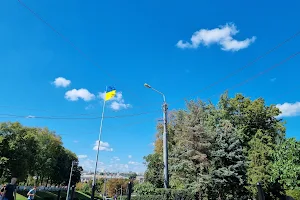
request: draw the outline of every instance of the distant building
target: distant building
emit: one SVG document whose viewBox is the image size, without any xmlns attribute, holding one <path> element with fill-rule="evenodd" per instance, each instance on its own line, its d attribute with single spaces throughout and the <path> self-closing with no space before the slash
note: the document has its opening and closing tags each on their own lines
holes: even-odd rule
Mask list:
<svg viewBox="0 0 300 200">
<path fill-rule="evenodd" d="M 136 179 L 139 183 L 143 183 L 144 181 L 144 176 L 142 175 L 140 175 L 136 177 Z"/>
<path fill-rule="evenodd" d="M 128 179 L 130 175 L 130 174 L 125 173 L 119 174 L 121 173 L 109 173 L 103 174 L 105 173 L 101 173 L 96 175 L 96 179 Z M 91 180 L 93 180 L 93 174 L 91 173 L 82 173 L 81 176 L 81 182 L 87 182 Z M 141 174 L 136 177 L 137 182 L 138 180 L 140 184 L 144 182 L 144 178 L 143 174 Z"/>
</svg>

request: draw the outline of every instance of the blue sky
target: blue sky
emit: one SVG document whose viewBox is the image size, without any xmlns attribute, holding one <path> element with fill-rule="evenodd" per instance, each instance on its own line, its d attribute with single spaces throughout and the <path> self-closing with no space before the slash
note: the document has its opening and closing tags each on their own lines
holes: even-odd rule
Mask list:
<svg viewBox="0 0 300 200">
<path fill-rule="evenodd" d="M 96 118 L 101 115 L 101 94 L 107 86 L 115 86 L 119 92 L 116 98 L 106 105 L 105 116 L 124 116 L 119 118 L 110 118 L 104 120 L 100 169 L 115 171 L 144 171 L 143 157 L 151 152 L 153 148 L 151 144 L 154 140 L 156 121 L 161 118 L 162 97 L 142 85 L 146 82 L 165 93 L 170 109 L 184 108 L 184 99 L 207 98 L 220 93 L 280 62 L 299 51 L 300 36 L 296 37 L 257 62 L 224 82 L 201 92 L 201 89 L 241 67 L 263 54 L 299 31 L 298 20 L 300 16 L 298 10 L 300 2 L 295 0 L 285 4 L 278 1 L 272 2 L 272 8 L 269 2 L 255 1 L 248 3 L 237 1 L 226 2 L 222 1 L 161 1 L 155 0 L 147 1 L 80 1 L 68 0 L 62 1 L 52 0 L 42 1 L 26 0 L 22 1 L 68 39 L 63 38 L 39 20 L 17 1 L 1 1 L 0 12 L 0 63 L 1 69 L 0 78 L 1 90 L 0 107 L 1 121 L 18 121 L 29 126 L 46 126 L 61 135 L 65 146 L 79 155 L 81 163 L 87 171 L 93 168 L 96 152 L 94 148 L 98 136 L 100 120 Z M 287 136 L 300 138 L 299 123 L 300 106 L 299 55 L 285 63 L 230 91 L 231 95 L 238 92 L 254 98 L 262 97 L 266 99 L 267 104 L 278 104 L 287 122 Z M 85 118 L 90 119 L 83 119 L 9 118 L 3 114 L 11 114 L 21 116 L 55 116 Z M 148 111 L 148 115 L 127 116 Z M 217 101 L 217 95 L 211 99 Z"/>
</svg>

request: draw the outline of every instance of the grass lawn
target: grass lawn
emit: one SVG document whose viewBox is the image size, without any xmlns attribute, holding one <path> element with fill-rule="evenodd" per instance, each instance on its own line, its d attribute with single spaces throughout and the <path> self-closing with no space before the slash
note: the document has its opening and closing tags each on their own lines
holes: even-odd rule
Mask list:
<svg viewBox="0 0 300 200">
<path fill-rule="evenodd" d="M 19 194 L 17 194 L 17 196 L 16 200 L 27 200 L 27 198 Z"/>
<path fill-rule="evenodd" d="M 36 195 L 35 196 L 35 200 L 42 200 L 47 199 L 56 200 L 57 198 L 57 192 L 51 191 L 53 192 L 43 191 L 37 191 Z M 83 200 L 90 200 L 90 196 L 81 192 L 77 191 L 76 192 L 74 195 L 74 199 Z M 19 194 L 17 194 L 17 200 L 27 200 L 26 195 L 27 195 L 27 191 L 19 191 Z M 61 197 L 66 197 L 66 193 L 65 191 L 61 191 Z"/>
</svg>

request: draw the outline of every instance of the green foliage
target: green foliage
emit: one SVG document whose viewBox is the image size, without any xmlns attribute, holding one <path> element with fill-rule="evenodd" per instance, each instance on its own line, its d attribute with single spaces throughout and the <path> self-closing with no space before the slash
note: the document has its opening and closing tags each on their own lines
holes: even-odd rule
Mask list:
<svg viewBox="0 0 300 200">
<path fill-rule="evenodd" d="M 248 182 L 251 186 L 250 185 L 249 189 L 253 195 L 254 196 L 257 194 L 256 185 L 259 182 L 261 182 L 265 191 L 268 192 L 267 189 L 271 182 L 271 174 L 272 160 L 272 156 L 274 149 L 274 145 L 272 141 L 272 137 L 264 133 L 260 130 L 259 130 L 254 137 L 249 143 L 250 147 L 248 155 L 250 162 L 248 170 Z"/>
<path fill-rule="evenodd" d="M 136 196 L 132 196 L 132 199 L 135 200 L 158 200 L 195 200 L 195 193 L 194 193 L 190 190 L 186 190 L 162 189 L 156 189 L 149 185 L 150 184 L 146 184 L 142 187 L 151 187 L 151 189 L 149 190 L 145 190 L 145 192 L 143 193 L 138 193 L 138 195 Z"/>
<path fill-rule="evenodd" d="M 173 140 L 174 142 L 173 149 L 170 153 L 170 169 L 172 176 L 172 178 L 176 180 L 179 185 L 183 184 L 187 187 L 192 188 L 196 192 L 200 192 L 204 190 L 207 186 L 210 180 L 209 170 L 210 164 L 208 159 L 210 152 L 211 144 L 213 137 L 213 133 L 209 130 L 212 130 L 206 126 L 205 121 L 207 118 L 206 105 L 200 102 L 192 102 L 187 103 L 188 111 L 179 111 L 177 115 L 176 114 L 173 122 L 174 132 Z"/>
<path fill-rule="evenodd" d="M 137 173 L 133 172 L 131 173 L 130 173 L 128 178 L 131 179 L 136 179 L 137 175 Z"/>
<path fill-rule="evenodd" d="M 293 197 L 295 200 L 299 200 L 300 198 L 300 190 L 287 190 L 286 192 L 287 196 Z"/>
<path fill-rule="evenodd" d="M 79 161 L 76 155 L 62 146 L 61 138 L 54 133 L 46 128 L 32 128 L 23 126 L 17 122 L 13 123 L 9 122 L 7 123 L 0 123 L 0 150 L 1 154 L 0 161 L 0 176 L 1 180 L 8 181 L 12 176 L 17 177 L 19 182 L 24 182 L 28 184 L 33 184 L 33 177 L 36 177 L 35 184 L 66 184 L 68 180 L 72 161 Z M 72 185 L 79 181 L 82 168 L 75 165 L 72 177 Z"/>
<path fill-rule="evenodd" d="M 135 196 L 131 197 L 131 200 L 168 200 L 162 195 L 146 195 L 142 196 Z"/>
<path fill-rule="evenodd" d="M 134 192 L 139 195 L 149 195 L 154 194 L 155 190 L 155 186 L 149 182 L 144 182 L 146 183 L 139 184 L 134 186 Z"/>
<path fill-rule="evenodd" d="M 187 102 L 187 108 L 183 110 L 173 111 L 169 116 L 168 132 L 170 184 L 172 189 L 188 189 L 199 193 L 199 198 L 214 199 L 246 199 L 251 196 L 255 196 L 257 192 L 256 186 L 257 182 L 261 182 L 268 197 L 274 199 L 282 193 L 281 188 L 282 184 L 287 189 L 299 188 L 299 149 L 298 144 L 291 142 L 283 144 L 285 140 L 285 129 L 284 124 L 277 116 L 281 113 L 275 105 L 266 105 L 263 98 L 252 100 L 239 94 L 231 99 L 226 92 L 221 98 L 217 106 L 199 101 L 193 101 Z M 158 123 L 154 153 L 145 157 L 147 167 L 146 180 L 158 188 L 163 187 L 162 137 L 162 125 Z M 287 151 L 287 146 L 292 148 Z"/>
<path fill-rule="evenodd" d="M 145 173 L 145 178 L 146 182 L 150 182 L 151 183 L 156 187 L 158 188 L 163 187 L 163 166 L 162 155 L 161 155 L 157 153 L 149 154 L 149 155 L 143 158 L 145 159 L 147 165 L 147 169 Z"/>
<path fill-rule="evenodd" d="M 247 199 L 247 196 L 245 196 L 245 191 L 243 191 L 246 185 L 246 160 L 243 154 L 243 150 L 240 141 L 237 136 L 238 134 L 236 130 L 229 121 L 222 121 L 217 131 L 217 135 L 215 139 L 212 150 L 211 155 L 211 165 L 213 166 L 211 169 L 211 174 L 212 178 L 211 183 L 210 198 L 213 199 L 221 198 L 222 199 Z"/>
<path fill-rule="evenodd" d="M 274 162 L 272 166 L 272 176 L 273 180 L 274 180 L 278 179 L 285 189 L 291 190 L 298 189 L 299 191 L 300 183 L 300 143 L 295 140 L 294 138 L 289 138 L 291 139 L 287 139 L 281 143 L 276 146 L 276 150 L 274 152 Z"/>
</svg>

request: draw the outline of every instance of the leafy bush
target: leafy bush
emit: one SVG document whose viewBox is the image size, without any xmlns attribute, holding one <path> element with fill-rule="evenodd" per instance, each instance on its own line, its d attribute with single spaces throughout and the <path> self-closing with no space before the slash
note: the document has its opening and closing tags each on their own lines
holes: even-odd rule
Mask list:
<svg viewBox="0 0 300 200">
<path fill-rule="evenodd" d="M 137 196 L 132 196 L 132 200 L 193 200 L 195 199 L 195 195 L 192 191 L 188 190 L 180 190 L 170 189 L 158 188 L 160 189 L 154 188 L 154 186 L 152 184 L 148 183 L 144 183 L 142 184 L 136 185 L 134 189 Z"/>
<path fill-rule="evenodd" d="M 134 196 L 130 199 L 133 200 L 168 200 L 162 195 L 145 195 L 141 196 Z"/>
<path fill-rule="evenodd" d="M 299 200 L 300 198 L 300 190 L 287 190 L 286 193 L 286 195 L 292 197 L 296 200 Z"/>
<path fill-rule="evenodd" d="M 140 184 L 134 186 L 134 192 L 139 195 L 151 195 L 155 194 L 155 186 L 148 182 Z"/>
</svg>

